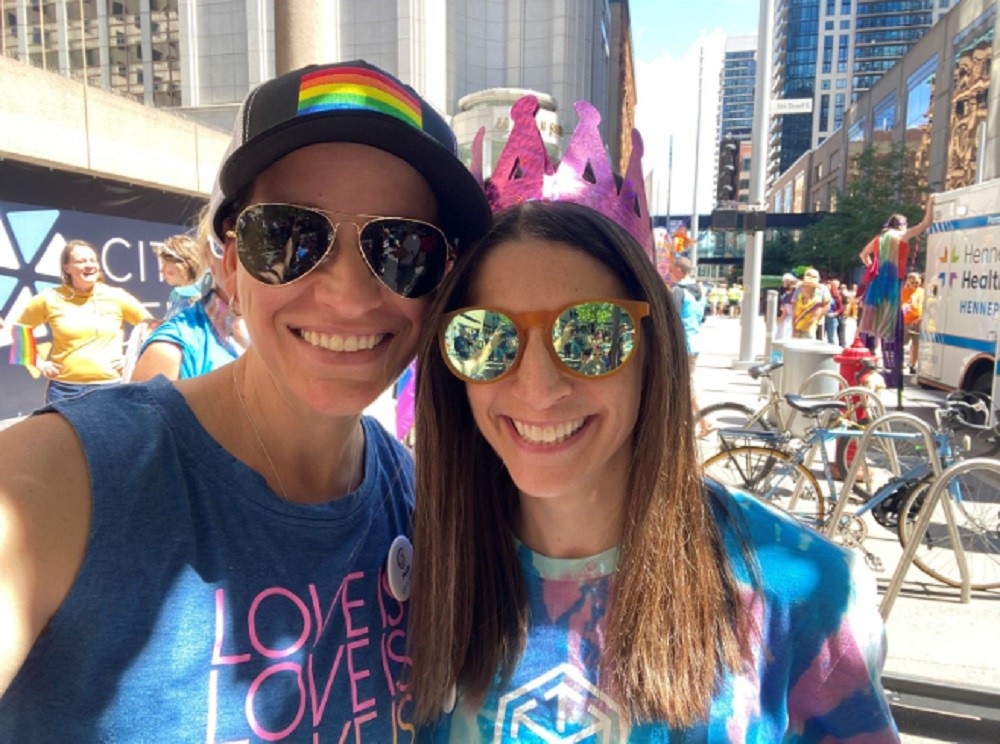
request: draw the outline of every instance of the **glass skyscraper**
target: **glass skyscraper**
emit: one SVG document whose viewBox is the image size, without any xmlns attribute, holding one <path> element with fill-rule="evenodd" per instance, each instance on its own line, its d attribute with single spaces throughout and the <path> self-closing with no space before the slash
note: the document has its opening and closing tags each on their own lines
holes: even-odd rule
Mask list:
<svg viewBox="0 0 1000 744">
<path fill-rule="evenodd" d="M 756 68 L 756 52 L 757 38 L 753 35 L 727 38 L 720 79 L 719 139 L 730 137 L 740 140 L 749 139 L 752 129 Z"/>
<path fill-rule="evenodd" d="M 787 99 L 813 98 L 815 88 L 820 0 L 778 0 L 776 6 L 774 67 L 777 97 Z M 811 147 L 812 114 L 794 114 L 773 119 L 770 139 L 772 162 L 777 161 L 778 172 L 783 172 L 799 157 Z"/>
<path fill-rule="evenodd" d="M 813 114 L 786 115 L 773 121 L 771 129 L 771 175 L 783 172 L 805 152 L 817 146 L 842 124 L 846 109 L 900 59 L 955 4 L 957 0 L 777 0 L 775 30 L 775 97 L 792 99 L 813 98 Z"/>
</svg>

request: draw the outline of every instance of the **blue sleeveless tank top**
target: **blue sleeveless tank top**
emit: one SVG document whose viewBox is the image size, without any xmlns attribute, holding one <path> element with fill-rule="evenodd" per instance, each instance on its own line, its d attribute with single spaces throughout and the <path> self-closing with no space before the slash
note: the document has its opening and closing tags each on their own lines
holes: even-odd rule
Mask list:
<svg viewBox="0 0 1000 744">
<path fill-rule="evenodd" d="M 41 635 L 0 704 L 0 742 L 309 742 L 410 742 L 410 699 L 401 680 L 409 661 L 405 656 L 406 606 L 392 596 L 385 571 L 389 544 L 400 534 L 410 535 L 413 485 L 411 458 L 373 419 L 362 419 L 366 441 L 364 482 L 354 493 L 320 506 L 293 505 L 278 498 L 259 475 L 231 456 L 201 426 L 181 395 L 162 377 L 148 383 L 101 390 L 56 406 L 79 435 L 90 470 L 93 498 L 92 525 L 83 565 L 67 598 Z"/>
</svg>

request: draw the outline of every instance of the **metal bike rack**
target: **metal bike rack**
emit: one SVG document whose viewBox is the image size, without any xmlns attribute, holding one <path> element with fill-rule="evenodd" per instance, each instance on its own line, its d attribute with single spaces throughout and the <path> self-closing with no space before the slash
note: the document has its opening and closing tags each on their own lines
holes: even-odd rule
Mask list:
<svg viewBox="0 0 1000 744">
<path fill-rule="evenodd" d="M 902 586 L 903 580 L 912 563 L 917 550 L 929 526 L 933 509 L 941 501 L 958 568 L 962 578 L 961 603 L 968 603 L 971 598 L 971 582 L 965 554 L 950 503 L 947 498 L 940 501 L 944 482 L 956 473 L 977 465 L 983 460 L 968 460 L 955 464 L 942 471 L 932 430 L 928 424 L 912 414 L 900 413 L 890 413 L 878 419 L 869 425 L 860 439 L 856 456 L 845 479 L 842 489 L 824 532 L 831 540 L 835 535 L 866 453 L 875 438 L 893 439 L 890 434 L 879 434 L 881 429 L 892 423 L 905 424 L 915 430 L 914 434 L 907 437 L 920 435 L 928 453 L 934 453 L 929 463 L 933 477 L 933 482 L 918 514 L 913 532 L 882 601 L 879 612 L 886 621 Z M 899 475 L 898 462 L 890 461 L 894 475 Z"/>
<path fill-rule="evenodd" d="M 957 462 L 942 470 L 931 428 L 917 417 L 903 413 L 890 413 L 872 423 L 860 438 L 857 456 L 852 464 L 825 533 L 831 538 L 847 505 L 848 498 L 864 460 L 863 456 L 874 438 L 878 436 L 878 427 L 897 422 L 912 426 L 920 434 L 929 453 L 935 453 L 930 462 L 934 480 L 918 513 L 914 528 L 879 607 L 880 616 L 887 622 L 904 580 L 927 530 L 936 505 L 941 502 L 958 569 L 962 578 L 961 603 L 968 603 L 971 599 L 971 578 L 965 552 L 959 536 L 950 498 L 944 494 L 944 486 L 953 476 L 986 464 L 995 468 L 997 462 L 990 458 L 978 458 Z M 996 721 L 1000 721 L 1000 690 L 952 684 L 906 674 L 882 674 L 882 683 L 892 702 L 914 705 L 926 709 Z M 895 474 L 899 475 L 898 463 L 892 463 Z"/>
<path fill-rule="evenodd" d="M 996 460 L 989 458 L 974 458 L 955 463 L 936 475 L 928 494 L 918 514 L 912 535 L 883 598 L 880 609 L 883 618 L 887 619 L 901 588 L 904 577 L 929 526 L 933 508 L 941 501 L 959 572 L 962 578 L 961 601 L 964 605 L 971 600 L 971 577 L 964 548 L 961 542 L 954 516 L 950 499 L 942 497 L 945 483 L 952 477 L 982 466 L 995 466 Z"/>
<path fill-rule="evenodd" d="M 872 439 L 876 437 L 879 430 L 889 424 L 898 423 L 907 425 L 915 430 L 915 435 L 908 435 L 907 439 L 919 434 L 923 440 L 928 452 L 936 452 L 937 450 L 932 431 L 927 423 L 914 415 L 896 412 L 884 415 L 869 424 L 858 441 L 857 451 L 846 476 L 838 498 L 824 530 L 827 537 L 833 539 L 857 478 L 858 473 L 864 462 L 864 456 L 871 445 Z M 932 457 L 930 466 L 935 477 L 940 476 L 941 468 L 938 457 Z M 890 451 L 890 463 L 894 475 L 899 475 L 899 465 L 895 458 L 895 448 Z M 883 433 L 882 438 L 892 440 L 891 436 Z"/>
</svg>

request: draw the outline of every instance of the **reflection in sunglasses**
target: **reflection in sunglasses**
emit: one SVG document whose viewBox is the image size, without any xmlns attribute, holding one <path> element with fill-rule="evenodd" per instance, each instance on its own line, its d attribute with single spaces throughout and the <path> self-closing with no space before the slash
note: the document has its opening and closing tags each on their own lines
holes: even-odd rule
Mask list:
<svg viewBox="0 0 1000 744">
<path fill-rule="evenodd" d="M 436 226 L 413 218 L 356 215 L 369 218 L 360 224 L 351 220 L 332 221 L 324 210 L 287 204 L 255 204 L 244 209 L 237 218 L 232 235 L 236 238 L 237 250 L 241 263 L 250 275 L 259 281 L 273 285 L 289 284 L 309 274 L 330 256 L 340 224 L 352 224 L 358 231 L 358 244 L 361 255 L 372 274 L 387 288 L 398 295 L 411 298 L 422 297 L 436 289 L 442 279 L 453 252 L 444 234 Z"/>
<path fill-rule="evenodd" d="M 631 359 L 637 342 L 639 320 L 649 314 L 648 303 L 625 300 L 594 300 L 565 306 L 556 310 L 517 313 L 491 308 L 467 308 L 451 313 L 446 317 L 440 337 L 442 350 L 450 369 L 463 380 L 474 382 L 488 382 L 500 379 L 517 366 L 521 346 L 531 328 L 545 329 L 550 354 L 559 366 L 572 375 L 585 378 L 603 377 L 621 370 Z"/>
</svg>

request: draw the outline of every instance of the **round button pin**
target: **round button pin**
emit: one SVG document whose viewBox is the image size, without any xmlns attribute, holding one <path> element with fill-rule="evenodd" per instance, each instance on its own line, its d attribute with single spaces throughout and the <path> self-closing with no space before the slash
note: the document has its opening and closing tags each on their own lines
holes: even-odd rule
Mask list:
<svg viewBox="0 0 1000 744">
<path fill-rule="evenodd" d="M 391 593 L 399 601 L 406 601 L 410 594 L 410 581 L 412 573 L 413 555 L 413 548 L 409 539 L 403 535 L 399 535 L 394 539 L 389 551 L 387 565 L 388 580 Z"/>
</svg>

